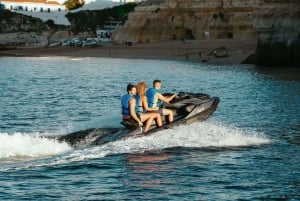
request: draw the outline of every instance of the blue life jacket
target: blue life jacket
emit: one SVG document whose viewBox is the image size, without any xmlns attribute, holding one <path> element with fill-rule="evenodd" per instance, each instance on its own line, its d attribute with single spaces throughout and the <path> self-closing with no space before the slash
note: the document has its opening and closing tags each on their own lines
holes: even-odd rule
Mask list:
<svg viewBox="0 0 300 201">
<path fill-rule="evenodd" d="M 140 113 L 146 113 L 147 111 L 143 109 L 145 108 L 141 105 L 140 104 L 140 97 L 137 95 L 134 96 L 136 100 L 136 108 L 138 111 L 137 110 L 138 115 Z"/>
<path fill-rule="evenodd" d="M 130 115 L 129 106 L 129 101 L 132 97 L 133 98 L 137 99 L 133 96 L 129 95 L 131 94 L 127 94 L 123 96 L 121 100 L 121 114 L 124 115 Z M 135 112 L 138 113 L 138 103 L 136 99 L 135 109 Z"/>
<path fill-rule="evenodd" d="M 150 88 L 146 91 L 146 95 L 149 108 L 153 108 L 155 103 L 154 102 L 155 97 L 156 93 L 160 93 L 160 91 L 156 89 L 152 88 Z M 158 100 L 156 106 L 159 107 L 161 106 L 161 102 L 162 101 Z"/>
</svg>

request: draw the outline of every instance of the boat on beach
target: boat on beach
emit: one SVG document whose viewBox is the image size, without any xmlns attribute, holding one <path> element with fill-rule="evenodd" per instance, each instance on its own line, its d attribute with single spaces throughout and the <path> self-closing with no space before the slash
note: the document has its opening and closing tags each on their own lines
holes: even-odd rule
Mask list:
<svg viewBox="0 0 300 201">
<path fill-rule="evenodd" d="M 194 122 L 199 122 L 204 121 L 210 117 L 216 109 L 219 103 L 220 99 L 217 97 L 212 97 L 206 94 L 199 93 L 180 92 L 176 96 L 169 104 L 163 104 L 162 108 L 166 108 L 172 110 L 174 117 L 174 121 L 170 123 L 165 122 L 163 118 L 163 127 L 156 127 L 155 123 L 151 127 L 148 132 L 144 133 L 142 128 L 139 127 L 137 123 L 133 123 L 127 122 L 122 121 L 121 124 L 125 127 L 121 128 L 93 128 L 75 132 L 65 135 L 57 137 L 55 138 L 59 141 L 63 141 L 67 143 L 73 147 L 81 147 L 91 145 L 99 145 L 118 140 L 125 139 L 131 137 L 140 137 L 152 134 L 166 129 L 170 129 L 176 126 L 182 125 L 186 125 L 190 124 Z"/>
</svg>

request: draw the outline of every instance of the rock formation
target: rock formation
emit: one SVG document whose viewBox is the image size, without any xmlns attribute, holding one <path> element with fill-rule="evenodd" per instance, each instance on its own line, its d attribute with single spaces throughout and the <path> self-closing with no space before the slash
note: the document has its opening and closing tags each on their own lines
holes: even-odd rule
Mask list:
<svg viewBox="0 0 300 201">
<path fill-rule="evenodd" d="M 9 11 L 10 10 L 0 10 L 0 48 L 9 48 L 17 46 L 45 46 L 49 44 L 51 40 L 60 40 L 64 35 L 64 37 L 68 36 L 68 32 L 65 30 L 65 26 L 61 25 L 55 25 L 53 21 L 43 22 L 41 19 Z"/>
<path fill-rule="evenodd" d="M 258 34 L 258 39 L 256 53 L 255 55 L 256 59 L 255 63 L 259 65 L 276 66 L 300 66 L 300 4 L 299 0 L 258 0 L 258 4 L 255 10 L 254 15 L 254 27 Z"/>
<path fill-rule="evenodd" d="M 7 10 L 0 10 L 0 44 L 5 45 L 26 45 L 31 44 L 29 45 L 38 44 L 47 44 L 47 38 L 41 34 L 44 32 L 49 30 L 49 28 L 42 20 L 28 16 L 11 12 Z"/>
<path fill-rule="evenodd" d="M 173 39 L 179 39 L 183 38 L 188 39 L 228 38 L 241 39 L 256 39 L 256 33 L 253 26 L 253 11 L 256 4 L 256 0 L 170 0 L 148 0 L 135 8 L 135 12 L 129 14 L 128 21 L 121 27 L 114 32 L 113 35 L 115 41 L 121 43 L 125 41 L 142 42 Z"/>
<path fill-rule="evenodd" d="M 222 38 L 245 39 L 257 40 L 257 48 L 253 63 L 260 65 L 276 65 L 285 66 L 296 65 L 300 66 L 300 4 L 299 0 L 188 0 L 149 0 L 136 7 L 134 12 L 130 13 L 126 23 L 113 32 L 113 38 L 116 43 L 123 43 L 128 41 L 135 42 L 145 42 L 175 39 L 215 39 Z"/>
</svg>

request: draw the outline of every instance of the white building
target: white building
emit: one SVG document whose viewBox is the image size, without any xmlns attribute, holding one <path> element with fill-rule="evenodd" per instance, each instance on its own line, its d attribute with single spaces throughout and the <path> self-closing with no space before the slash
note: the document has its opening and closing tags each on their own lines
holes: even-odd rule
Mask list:
<svg viewBox="0 0 300 201">
<path fill-rule="evenodd" d="M 117 27 L 118 27 L 121 22 L 119 21 L 108 21 L 104 23 L 106 24 L 100 29 L 97 29 L 96 31 L 97 37 L 99 42 L 111 42 L 112 32 Z"/>
<path fill-rule="evenodd" d="M 5 7 L 5 9 L 11 10 L 33 12 L 59 12 L 64 11 L 66 10 L 65 6 L 61 4 L 56 1 L 52 0 L 27 0 L 29 1 L 21 0 L 0 0 L 0 3 L 4 5 Z"/>
<path fill-rule="evenodd" d="M 65 15 L 69 12 L 77 12 L 83 10 L 97 10 L 114 7 L 115 6 L 121 5 L 128 2 L 141 2 L 141 0 L 85 0 L 85 4 L 83 7 L 71 11 L 67 10 L 63 4 L 67 0 L 9 0 L 0 0 L 1 10 L 3 4 L 6 9 L 19 13 L 42 19 L 43 21 L 52 20 L 56 23 L 54 24 L 71 25 Z"/>
</svg>

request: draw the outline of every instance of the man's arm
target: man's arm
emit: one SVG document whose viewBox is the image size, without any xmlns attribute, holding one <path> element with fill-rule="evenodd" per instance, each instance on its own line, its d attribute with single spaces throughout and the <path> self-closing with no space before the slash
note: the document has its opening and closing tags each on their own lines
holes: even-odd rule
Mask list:
<svg viewBox="0 0 300 201">
<path fill-rule="evenodd" d="M 175 94 L 171 95 L 173 96 L 167 97 L 164 96 L 160 93 L 156 94 L 158 95 L 158 99 L 164 102 L 168 103 L 177 95 Z"/>
</svg>

